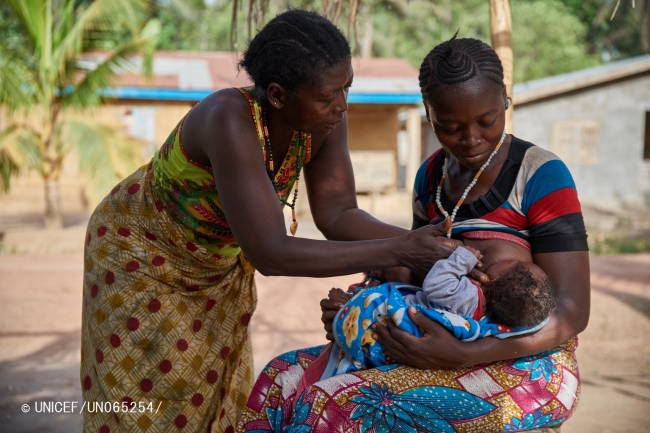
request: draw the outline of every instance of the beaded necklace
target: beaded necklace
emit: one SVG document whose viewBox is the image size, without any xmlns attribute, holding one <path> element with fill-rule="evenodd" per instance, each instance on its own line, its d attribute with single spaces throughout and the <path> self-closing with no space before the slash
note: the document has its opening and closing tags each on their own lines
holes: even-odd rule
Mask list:
<svg viewBox="0 0 650 433">
<path fill-rule="evenodd" d="M 492 158 L 495 156 L 505 140 L 506 135 L 506 131 L 504 130 L 498 144 L 486 162 L 482 166 L 476 174 L 473 179 L 464 192 L 452 211 L 450 227 L 447 232 L 447 237 L 451 239 L 452 228 L 457 212 L 471 190 L 474 187 L 483 171 L 487 168 L 490 163 Z M 442 187 L 448 175 L 448 154 L 446 153 L 443 165 L 443 173 L 439 184 L 437 188 L 435 201 L 438 208 L 446 218 L 450 216 L 441 203 L 441 195 Z"/>
<path fill-rule="evenodd" d="M 292 223 L 290 226 L 290 233 L 295 236 L 297 231 L 298 223 L 296 217 L 296 211 L 295 207 L 298 194 L 299 181 L 301 169 L 301 163 L 300 150 L 306 146 L 305 135 L 303 132 L 299 132 L 299 145 L 299 154 L 296 161 L 296 178 L 294 184 L 294 191 L 292 203 L 290 203 L 283 198 L 279 192 L 279 186 L 275 179 L 275 174 L 273 156 L 271 144 L 267 126 L 267 112 L 265 103 L 262 107 L 263 132 L 265 141 L 267 148 L 268 159 L 269 163 L 268 172 L 271 182 L 277 195 L 280 200 L 281 204 L 289 206 L 292 212 Z"/>
</svg>

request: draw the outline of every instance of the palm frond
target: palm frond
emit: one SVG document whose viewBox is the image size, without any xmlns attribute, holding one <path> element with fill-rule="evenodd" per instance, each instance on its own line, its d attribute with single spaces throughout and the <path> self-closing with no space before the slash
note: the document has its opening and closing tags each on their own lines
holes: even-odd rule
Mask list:
<svg viewBox="0 0 650 433">
<path fill-rule="evenodd" d="M 122 134 L 116 126 L 79 119 L 64 120 L 60 140 L 64 153 L 75 152 L 78 157 L 80 172 L 89 179 L 89 194 L 96 199 L 103 197 L 118 181 L 136 169 L 141 163 L 142 157 L 140 153 L 141 143 Z"/>
<path fill-rule="evenodd" d="M 8 107 L 11 111 L 32 106 L 35 102 L 36 83 L 34 82 L 31 69 L 30 71 L 25 62 L 18 58 L 0 41 L 0 104 Z"/>
<path fill-rule="evenodd" d="M 267 14 L 269 9 L 270 0 L 249 0 L 249 4 L 247 17 L 248 39 L 252 39 L 252 27 L 258 28 L 265 23 Z M 244 0 L 232 0 L 231 32 L 230 31 L 231 46 L 236 50 L 237 32 L 237 25 L 238 13 L 242 6 Z"/>
<path fill-rule="evenodd" d="M 45 42 L 45 31 L 46 27 L 45 23 L 46 17 L 47 0 L 32 0 L 28 1 L 22 0 L 6 0 L 13 9 L 16 15 L 32 41 L 37 51 L 40 50 Z"/>
<path fill-rule="evenodd" d="M 10 142 L 4 138 L 9 131 L 9 127 L 4 134 L 0 134 L 0 194 L 8 192 L 10 188 L 11 177 L 19 173 L 21 168 L 20 163 L 22 159 L 22 155 L 15 148 L 15 142 Z"/>
<path fill-rule="evenodd" d="M 0 158 L 10 162 L 7 164 L 14 167 L 16 172 L 21 171 L 40 170 L 41 167 L 40 146 L 41 141 L 39 132 L 24 124 L 20 123 L 13 123 L 0 133 Z"/>
<path fill-rule="evenodd" d="M 96 0 L 85 9 L 78 8 L 69 12 L 66 7 L 65 11 L 70 14 L 74 14 L 74 23 L 66 28 L 67 32 L 54 49 L 53 56 L 53 63 L 60 72 L 64 71 L 69 60 L 90 49 L 96 48 L 97 42 L 104 45 L 111 40 L 118 44 L 121 39 L 128 39 L 138 35 L 144 20 L 147 4 L 146 0 Z M 66 17 L 65 23 L 71 22 L 71 18 Z M 75 0 L 66 0 L 73 4 Z M 97 37 L 92 36 L 97 31 Z"/>
<path fill-rule="evenodd" d="M 157 44 L 161 30 L 161 22 L 157 19 L 150 19 L 142 31 L 139 37 L 142 41 L 143 45 L 142 52 L 142 74 L 149 79 L 153 77 L 153 62 Z"/>
<path fill-rule="evenodd" d="M 13 160 L 6 155 L 1 149 L 0 151 L 0 194 L 9 192 L 11 184 L 11 178 L 16 175 L 20 172 L 19 167 L 15 164 Z"/>
<path fill-rule="evenodd" d="M 116 70 L 126 62 L 128 62 L 129 57 L 134 55 L 140 52 L 149 45 L 149 41 L 138 38 L 125 42 L 98 64 L 91 70 L 87 70 L 81 82 L 71 87 L 70 91 L 61 96 L 61 103 L 63 107 L 69 108 L 80 109 L 95 106 L 101 102 L 102 95 L 101 91 L 112 86 Z"/>
<path fill-rule="evenodd" d="M 57 31 L 53 35 L 52 45 L 55 47 L 59 47 L 62 45 L 62 41 L 69 35 L 74 25 L 75 21 L 75 2 L 67 1 L 63 6 L 59 14 L 59 23 Z"/>
<path fill-rule="evenodd" d="M 371 0 L 323 0 L 321 3 L 321 13 L 337 26 L 341 17 L 347 15 L 347 31 L 348 39 L 354 41 L 354 45 L 358 45 L 358 32 L 359 10 L 362 4 L 369 4 L 380 3 L 380 1 L 375 2 Z M 249 0 L 246 16 L 249 41 L 254 36 L 253 32 L 253 28 L 259 29 L 266 23 L 267 17 L 270 7 L 270 0 Z M 239 15 L 245 0 L 231 0 L 232 7 L 230 35 L 231 48 L 237 50 L 238 29 L 237 25 Z M 395 8 L 397 14 L 403 14 L 409 0 L 383 0 L 385 3 L 390 4 L 391 8 Z M 311 4 L 304 4 L 304 7 L 311 7 Z"/>
</svg>

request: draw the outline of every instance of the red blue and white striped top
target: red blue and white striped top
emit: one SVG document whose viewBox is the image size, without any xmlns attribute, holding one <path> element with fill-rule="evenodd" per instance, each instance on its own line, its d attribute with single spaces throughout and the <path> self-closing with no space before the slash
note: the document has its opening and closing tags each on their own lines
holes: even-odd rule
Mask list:
<svg viewBox="0 0 650 433">
<path fill-rule="evenodd" d="M 452 237 L 480 237 L 481 232 L 499 233 L 494 237 L 507 238 L 529 245 L 532 253 L 588 250 L 586 231 L 574 182 L 566 165 L 555 154 L 513 136 L 507 160 L 503 164 L 497 179 L 488 192 L 475 201 L 460 206 L 453 224 Z M 445 153 L 442 149 L 432 154 L 421 166 L 415 180 L 413 207 L 413 229 L 432 223 L 438 223 L 443 219 L 435 205 L 435 191 L 441 177 Z M 449 201 L 442 193 L 441 200 L 443 206 L 450 214 L 456 204 Z"/>
</svg>

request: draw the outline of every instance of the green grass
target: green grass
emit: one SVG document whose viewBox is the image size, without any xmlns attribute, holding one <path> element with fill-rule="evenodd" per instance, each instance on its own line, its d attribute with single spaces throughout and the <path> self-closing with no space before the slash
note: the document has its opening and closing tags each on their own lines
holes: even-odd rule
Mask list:
<svg viewBox="0 0 650 433">
<path fill-rule="evenodd" d="M 611 234 L 598 236 L 594 236 L 589 242 L 590 250 L 593 254 L 600 255 L 626 254 L 641 253 L 645 253 L 650 252 L 650 232 L 643 232 L 635 234 Z"/>
</svg>

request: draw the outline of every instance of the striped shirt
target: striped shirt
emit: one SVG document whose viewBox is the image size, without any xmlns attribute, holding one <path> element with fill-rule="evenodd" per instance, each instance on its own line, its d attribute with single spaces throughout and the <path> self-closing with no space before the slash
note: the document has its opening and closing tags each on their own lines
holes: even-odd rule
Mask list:
<svg viewBox="0 0 650 433">
<path fill-rule="evenodd" d="M 537 253 L 588 250 L 586 231 L 574 182 L 566 165 L 555 154 L 513 136 L 507 160 L 503 164 L 497 179 L 488 192 L 475 201 L 460 206 L 453 224 L 452 237 L 461 238 L 465 234 L 480 232 L 495 232 L 507 237 L 515 238 L 530 244 L 532 253 Z M 435 204 L 436 188 L 440 181 L 445 153 L 442 149 L 432 154 L 421 166 L 415 180 L 413 207 L 413 230 L 431 223 L 435 224 L 444 220 Z M 442 192 L 441 203 L 450 215 L 456 204 L 448 200 Z"/>
</svg>

